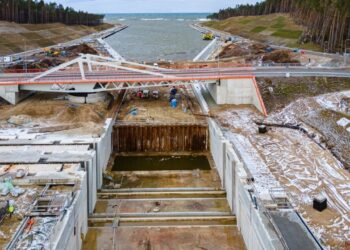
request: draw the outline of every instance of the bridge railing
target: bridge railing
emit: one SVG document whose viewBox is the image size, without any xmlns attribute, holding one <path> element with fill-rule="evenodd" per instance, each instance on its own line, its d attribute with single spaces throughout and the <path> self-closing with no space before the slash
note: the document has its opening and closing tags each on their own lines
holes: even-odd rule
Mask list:
<svg viewBox="0 0 350 250">
<path fill-rule="evenodd" d="M 318 64 L 316 63 L 278 63 L 268 62 L 264 63 L 258 62 L 254 62 L 251 64 L 255 67 L 282 67 L 286 68 L 293 67 L 311 67 L 330 68 L 335 68 L 344 67 L 344 64 L 340 62 L 327 62 Z"/>
</svg>

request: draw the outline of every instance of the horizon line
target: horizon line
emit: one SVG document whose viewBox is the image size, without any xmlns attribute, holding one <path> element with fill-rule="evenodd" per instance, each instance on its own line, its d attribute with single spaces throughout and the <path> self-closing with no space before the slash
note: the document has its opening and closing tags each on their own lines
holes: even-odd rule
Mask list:
<svg viewBox="0 0 350 250">
<path fill-rule="evenodd" d="M 209 14 L 214 12 L 107 12 L 105 13 L 95 13 L 98 14 Z"/>
</svg>

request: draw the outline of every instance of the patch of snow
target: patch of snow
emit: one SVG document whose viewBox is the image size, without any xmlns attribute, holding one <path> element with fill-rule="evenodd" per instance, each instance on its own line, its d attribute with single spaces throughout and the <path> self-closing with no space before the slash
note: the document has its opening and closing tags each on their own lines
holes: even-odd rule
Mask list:
<svg viewBox="0 0 350 250">
<path fill-rule="evenodd" d="M 350 120 L 348 120 L 348 119 L 344 117 L 345 118 L 341 118 L 341 119 L 337 121 L 337 124 L 340 126 L 345 127 L 350 124 Z"/>
<path fill-rule="evenodd" d="M 328 224 L 321 224 L 313 218 L 309 216 L 308 212 L 303 213 L 302 217 L 308 219 L 310 228 L 322 237 L 326 235 L 337 239 L 339 234 L 346 239 L 350 238 L 350 232 L 344 230 L 350 226 L 349 216 L 350 212 L 350 175 L 343 168 L 341 163 L 333 156 L 331 152 L 320 147 L 312 140 L 299 131 L 285 128 L 273 128 L 266 134 L 262 135 L 258 133 L 254 121 L 263 118 L 249 109 L 242 108 L 223 111 L 217 116 L 223 125 L 231 127 L 223 134 L 233 145 L 247 168 L 254 178 L 254 186 L 261 200 L 269 190 L 278 187 L 283 187 L 286 191 L 291 202 L 297 211 L 304 211 L 305 207 L 309 207 L 314 197 L 321 194 L 328 199 L 328 205 L 332 210 L 333 217 Z M 337 109 L 337 102 L 329 101 L 335 97 L 331 95 L 325 95 L 321 97 L 299 100 L 289 105 L 280 113 L 275 113 L 266 120 L 270 122 L 280 122 L 298 124 L 300 115 L 324 109 L 324 105 Z M 344 94 L 334 93 L 338 100 L 344 97 Z M 339 225 L 331 231 L 327 230 L 331 224 Z M 317 100 L 322 101 L 322 106 Z M 339 217 L 341 221 L 335 221 Z"/>
</svg>

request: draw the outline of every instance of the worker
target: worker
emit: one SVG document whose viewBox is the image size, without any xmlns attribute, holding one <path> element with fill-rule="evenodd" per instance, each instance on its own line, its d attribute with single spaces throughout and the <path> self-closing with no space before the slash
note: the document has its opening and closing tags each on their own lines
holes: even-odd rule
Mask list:
<svg viewBox="0 0 350 250">
<path fill-rule="evenodd" d="M 8 211 L 10 216 L 11 219 L 12 217 L 12 213 L 13 215 L 15 208 L 14 207 L 14 203 L 11 199 L 11 201 L 7 200 Z"/>
<path fill-rule="evenodd" d="M 170 95 L 175 96 L 177 92 L 177 90 L 175 86 L 173 86 L 170 92 Z"/>
<path fill-rule="evenodd" d="M 33 217 L 29 220 L 28 221 L 25 229 L 27 232 L 31 231 L 32 228 L 35 222 L 34 217 Z"/>
<path fill-rule="evenodd" d="M 170 105 L 171 107 L 175 109 L 177 107 L 177 103 L 178 104 L 176 99 L 175 98 L 171 100 Z"/>
<path fill-rule="evenodd" d="M 170 102 L 174 99 L 176 99 L 176 96 L 177 90 L 175 86 L 174 85 L 170 91 L 169 102 Z"/>
</svg>

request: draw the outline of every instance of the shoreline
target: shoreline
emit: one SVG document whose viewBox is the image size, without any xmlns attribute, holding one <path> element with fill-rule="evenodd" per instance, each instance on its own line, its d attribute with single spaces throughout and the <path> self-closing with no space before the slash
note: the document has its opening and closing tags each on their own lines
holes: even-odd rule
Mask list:
<svg viewBox="0 0 350 250">
<path fill-rule="evenodd" d="M 87 35 L 80 38 L 68 41 L 63 43 L 59 43 L 46 47 L 42 47 L 13 54 L 5 55 L 8 57 L 12 57 L 14 63 L 17 63 L 16 59 L 23 57 L 28 57 L 40 52 L 45 48 L 47 48 L 52 49 L 72 46 L 76 44 L 80 44 L 84 43 L 84 40 L 94 39 L 98 39 L 100 38 L 104 39 L 123 30 L 127 28 L 129 26 L 117 24 L 114 27 L 104 30 Z"/>
<path fill-rule="evenodd" d="M 195 28 L 196 29 L 203 32 L 211 32 L 215 35 L 222 37 L 226 40 L 232 37 L 234 41 L 251 41 L 260 42 L 258 41 L 247 38 L 237 35 L 233 34 L 213 28 L 205 26 L 202 22 L 198 22 L 194 24 Z M 333 53 L 319 52 L 311 50 L 302 49 L 302 51 L 306 52 L 309 54 L 319 56 L 326 56 L 334 59 L 338 59 L 343 58 L 343 55 Z M 275 49 L 280 49 L 293 51 L 296 48 L 294 48 L 278 45 L 273 44 L 265 41 L 266 42 L 261 42 L 259 43 L 265 44 Z"/>
</svg>

